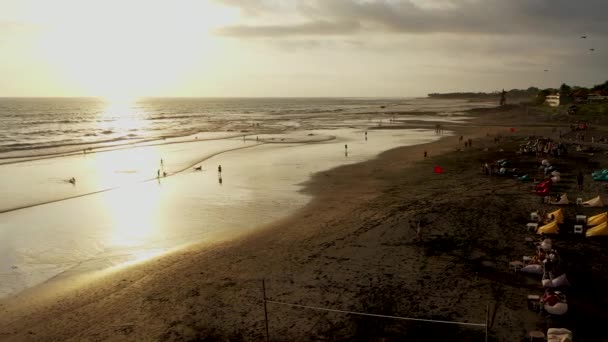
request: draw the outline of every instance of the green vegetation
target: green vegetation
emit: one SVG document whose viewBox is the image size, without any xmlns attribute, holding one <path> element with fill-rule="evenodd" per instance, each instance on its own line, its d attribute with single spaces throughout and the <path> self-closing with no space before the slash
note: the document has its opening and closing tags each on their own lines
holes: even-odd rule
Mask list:
<svg viewBox="0 0 608 342">
<path fill-rule="evenodd" d="M 465 92 L 443 93 L 434 93 L 428 94 L 429 97 L 439 99 L 461 99 L 484 100 L 494 100 L 498 101 L 501 95 L 501 91 L 495 91 L 490 93 L 480 92 Z M 512 89 L 506 92 L 506 99 L 531 99 L 535 97 L 539 93 L 539 89 L 535 87 L 531 87 L 525 90 L 519 89 Z"/>
</svg>

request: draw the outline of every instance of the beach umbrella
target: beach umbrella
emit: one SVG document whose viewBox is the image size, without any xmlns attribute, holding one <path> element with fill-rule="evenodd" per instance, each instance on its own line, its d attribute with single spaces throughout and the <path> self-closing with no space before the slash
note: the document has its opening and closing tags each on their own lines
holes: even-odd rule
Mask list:
<svg viewBox="0 0 608 342">
<path fill-rule="evenodd" d="M 435 166 L 434 169 L 434 173 L 438 174 L 442 174 L 443 172 L 443 168 L 439 166 Z"/>
</svg>

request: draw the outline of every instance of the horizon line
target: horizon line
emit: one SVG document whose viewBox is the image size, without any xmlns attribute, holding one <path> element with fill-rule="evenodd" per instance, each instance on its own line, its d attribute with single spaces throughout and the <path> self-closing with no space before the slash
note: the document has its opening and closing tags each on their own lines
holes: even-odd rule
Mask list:
<svg viewBox="0 0 608 342">
<path fill-rule="evenodd" d="M 198 99 L 202 98 L 213 99 L 333 99 L 358 98 L 365 99 L 363 98 L 374 99 L 419 98 L 428 97 L 429 93 L 425 95 L 415 96 L 334 96 L 145 96 L 133 97 L 134 100 L 145 99 Z M 100 96 L 0 96 L 0 99 L 94 99 L 107 100 L 107 98 Z"/>
</svg>

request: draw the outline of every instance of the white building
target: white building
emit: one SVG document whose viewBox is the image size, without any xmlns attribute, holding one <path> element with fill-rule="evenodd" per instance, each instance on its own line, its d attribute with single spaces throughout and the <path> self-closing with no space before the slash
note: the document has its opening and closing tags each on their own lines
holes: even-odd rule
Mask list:
<svg viewBox="0 0 608 342">
<path fill-rule="evenodd" d="M 558 107 L 560 104 L 560 95 L 547 95 L 544 103 L 552 107 Z"/>
</svg>

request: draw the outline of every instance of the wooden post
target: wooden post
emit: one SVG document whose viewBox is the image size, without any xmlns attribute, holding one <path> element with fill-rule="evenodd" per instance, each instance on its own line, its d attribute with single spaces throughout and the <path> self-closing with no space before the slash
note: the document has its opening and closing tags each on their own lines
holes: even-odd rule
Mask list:
<svg viewBox="0 0 608 342">
<path fill-rule="evenodd" d="M 488 335 L 489 317 L 489 304 L 487 304 L 486 309 L 486 318 L 485 335 L 485 342 L 488 342 Z"/>
<path fill-rule="evenodd" d="M 268 321 L 266 296 L 265 283 L 265 279 L 262 279 L 263 299 L 264 308 L 265 320 L 265 327 L 266 337 L 266 341 L 269 342 L 269 334 Z"/>
</svg>

